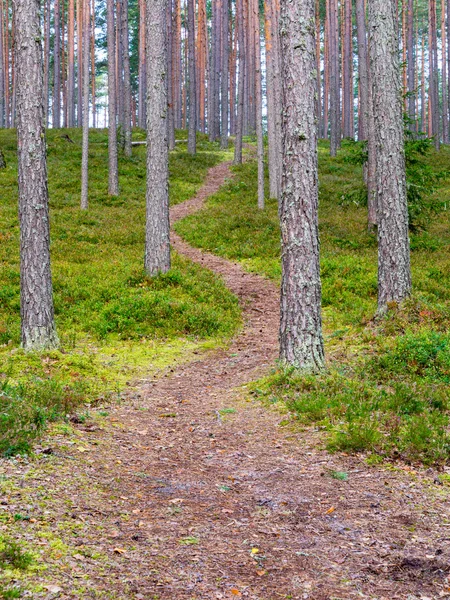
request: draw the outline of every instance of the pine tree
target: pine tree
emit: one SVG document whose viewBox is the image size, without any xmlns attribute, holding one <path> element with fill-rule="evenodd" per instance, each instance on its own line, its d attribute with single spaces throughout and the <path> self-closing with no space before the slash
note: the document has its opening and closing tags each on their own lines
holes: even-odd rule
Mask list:
<svg viewBox="0 0 450 600">
<path fill-rule="evenodd" d="M 394 303 L 401 303 L 411 292 L 410 248 L 409 244 L 404 145 L 403 107 L 401 91 L 401 77 L 398 56 L 398 39 L 395 6 L 393 0 L 369 0 L 369 45 L 370 65 L 373 93 L 373 109 L 375 121 L 378 232 L 378 310 L 380 314 L 384 312 Z"/>
<path fill-rule="evenodd" d="M 43 70 L 39 7 L 39 3 L 26 0 L 13 0 L 15 43 L 15 73 L 17 113 L 18 165 L 21 275 L 21 338 L 23 348 L 28 351 L 48 349 L 59 345 L 55 327 L 50 264 L 50 241 L 44 110 Z"/>
<path fill-rule="evenodd" d="M 167 111 L 167 62 L 168 58 L 166 28 L 166 0 L 147 0 L 146 38 L 147 52 L 147 99 L 150 109 L 147 114 L 147 156 L 146 231 L 145 268 L 150 277 L 170 270 L 170 237 L 168 183 L 168 134 Z"/>
<path fill-rule="evenodd" d="M 114 6 L 114 0 L 107 0 L 107 33 L 108 55 L 108 145 L 109 167 L 108 192 L 111 196 L 116 196 L 119 194 L 118 171 L 117 125 L 117 115 L 116 62 L 116 44 Z"/>
<path fill-rule="evenodd" d="M 321 292 L 318 226 L 318 155 L 317 151 L 318 131 L 316 116 L 316 95 L 317 91 L 315 27 L 310 26 L 314 21 L 315 0 L 283 0 L 281 6 L 283 106 L 283 174 L 280 211 L 282 238 L 282 277 L 281 300 L 280 355 L 282 363 L 305 371 L 316 372 L 324 368 L 324 352 L 321 317 Z"/>
</svg>

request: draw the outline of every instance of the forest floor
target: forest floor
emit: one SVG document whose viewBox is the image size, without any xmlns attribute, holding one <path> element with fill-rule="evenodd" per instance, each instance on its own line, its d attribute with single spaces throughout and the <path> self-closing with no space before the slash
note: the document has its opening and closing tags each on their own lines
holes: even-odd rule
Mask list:
<svg viewBox="0 0 450 600">
<path fill-rule="evenodd" d="M 7 571 L 10 585 L 23 585 L 25 598 L 196 599 L 246 598 L 265 600 L 284 598 L 317 600 L 363 598 L 392 600 L 450 598 L 450 519 L 447 487 L 440 485 L 434 471 L 402 466 L 370 466 L 361 458 L 325 452 L 320 431 L 282 427 L 283 413 L 250 398 L 246 384 L 268 373 L 277 356 L 278 316 L 278 288 L 272 281 L 244 270 L 240 264 L 191 248 L 174 233 L 172 242 L 179 253 L 219 274 L 240 301 L 244 316 L 244 328 L 227 348 L 199 355 L 197 360 L 145 381 L 122 397 L 122 402 L 69 424 L 56 425 L 33 459 L 19 458 L 1 461 L 3 529 L 26 543 L 38 556 L 28 571 Z M 228 163 L 212 167 L 204 185 L 194 199 L 171 208 L 173 222 L 202 207 L 204 200 L 222 186 L 229 174 Z"/>
</svg>

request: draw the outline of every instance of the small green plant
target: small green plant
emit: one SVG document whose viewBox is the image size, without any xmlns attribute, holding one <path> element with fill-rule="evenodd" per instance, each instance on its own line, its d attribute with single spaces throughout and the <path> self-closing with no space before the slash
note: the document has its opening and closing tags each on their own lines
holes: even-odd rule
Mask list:
<svg viewBox="0 0 450 600">
<path fill-rule="evenodd" d="M 5 536 L 0 536 L 0 568 L 4 569 L 9 568 L 22 570 L 26 570 L 33 562 L 33 558 L 30 553 L 22 549 L 19 543 Z"/>
</svg>

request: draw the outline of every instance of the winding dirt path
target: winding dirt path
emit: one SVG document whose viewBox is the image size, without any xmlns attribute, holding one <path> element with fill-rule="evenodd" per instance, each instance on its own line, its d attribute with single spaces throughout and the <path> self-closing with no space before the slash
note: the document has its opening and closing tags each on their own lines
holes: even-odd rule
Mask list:
<svg viewBox="0 0 450 600">
<path fill-rule="evenodd" d="M 296 432 L 281 426 L 282 414 L 247 399 L 239 387 L 267 373 L 277 357 L 278 289 L 269 281 L 244 271 L 239 265 L 191 248 L 173 233 L 174 249 L 219 274 L 242 303 L 246 327 L 226 350 L 214 352 L 144 385 L 111 413 L 103 429 L 79 425 L 80 435 L 89 454 L 68 447 L 51 458 L 59 477 L 49 480 L 54 494 L 72 498 L 71 506 L 58 518 L 81 523 L 78 537 L 79 555 L 72 558 L 61 582 L 60 598 L 78 597 L 73 591 L 83 578 L 88 581 L 84 598 L 203 600 L 244 597 L 254 600 L 360 598 L 392 599 L 449 598 L 450 522 L 445 490 L 433 483 L 433 473 L 417 473 L 407 469 L 394 472 L 367 467 L 361 459 L 329 455 L 321 449 L 320 431 Z M 195 199 L 171 209 L 173 222 L 202 207 L 204 200 L 221 186 L 230 174 L 227 164 L 212 168 L 205 185 Z M 348 481 L 335 480 L 327 474 L 332 470 L 348 472 Z M 107 555 L 107 566 L 100 567 L 94 553 Z M 80 477 L 79 488 L 73 481 Z"/>
</svg>

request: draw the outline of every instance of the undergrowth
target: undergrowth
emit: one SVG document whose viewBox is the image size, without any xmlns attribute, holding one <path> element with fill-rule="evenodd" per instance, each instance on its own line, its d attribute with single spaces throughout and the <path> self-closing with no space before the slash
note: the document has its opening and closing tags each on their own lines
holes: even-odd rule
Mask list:
<svg viewBox="0 0 450 600">
<path fill-rule="evenodd" d="M 440 153 L 430 150 L 415 153 L 414 160 L 421 161 L 420 173 L 436 173 L 434 192 L 427 201 L 426 220 L 411 236 L 414 296 L 400 308 L 390 312 L 382 321 L 374 322 L 377 298 L 377 257 L 376 238 L 367 232 L 366 209 L 359 201 L 349 201 L 355 190 L 363 187 L 361 166 L 349 156 L 355 149 L 347 143 L 336 159 L 330 157 L 327 142 L 321 142 L 319 147 L 321 264 L 322 270 L 324 327 L 329 365 L 328 373 L 319 377 L 303 377 L 292 372 L 277 372 L 267 379 L 255 384 L 255 395 L 271 402 L 282 402 L 303 425 L 321 426 L 327 433 L 327 443 L 330 450 L 373 452 L 385 458 L 398 458 L 430 464 L 448 462 L 450 455 L 449 421 L 450 345 L 450 214 L 447 208 L 450 197 L 450 185 L 442 176 L 450 160 L 450 147 L 443 147 Z M 234 168 L 234 178 L 211 199 L 205 209 L 177 224 L 177 230 L 189 243 L 241 263 L 248 270 L 260 273 L 278 282 L 281 276 L 280 255 L 280 238 L 276 201 L 268 201 L 266 211 L 257 211 L 256 166 L 253 162 Z"/>
<path fill-rule="evenodd" d="M 146 151 L 144 146 L 134 147 L 132 159 L 121 156 L 119 164 L 120 197 L 112 199 L 107 192 L 107 130 L 90 131 L 90 163 L 89 211 L 79 211 L 80 186 L 81 132 L 75 129 L 48 131 L 48 156 L 51 221 L 51 246 L 56 322 L 62 345 L 61 350 L 42 354 L 25 354 L 20 350 L 19 237 L 17 214 L 17 171 L 15 131 L 0 131 L 0 146 L 5 154 L 7 169 L 0 172 L 1 195 L 0 200 L 0 452 L 9 454 L 27 449 L 33 438 L 40 434 L 48 422 L 67 414 L 79 404 L 117 393 L 140 375 L 163 368 L 177 360 L 184 360 L 199 347 L 216 345 L 232 335 L 241 322 L 238 302 L 215 275 L 174 254 L 171 272 L 153 279 L 147 277 L 143 269 L 145 210 Z M 199 135 L 198 154 L 193 157 L 187 153 L 182 131 L 177 133 L 181 142 L 170 156 L 170 198 L 172 205 L 190 198 L 200 187 L 209 168 L 225 158 L 218 145 L 209 143 L 205 136 Z M 143 138 L 143 132 L 138 130 L 133 133 L 136 139 Z"/>
</svg>

